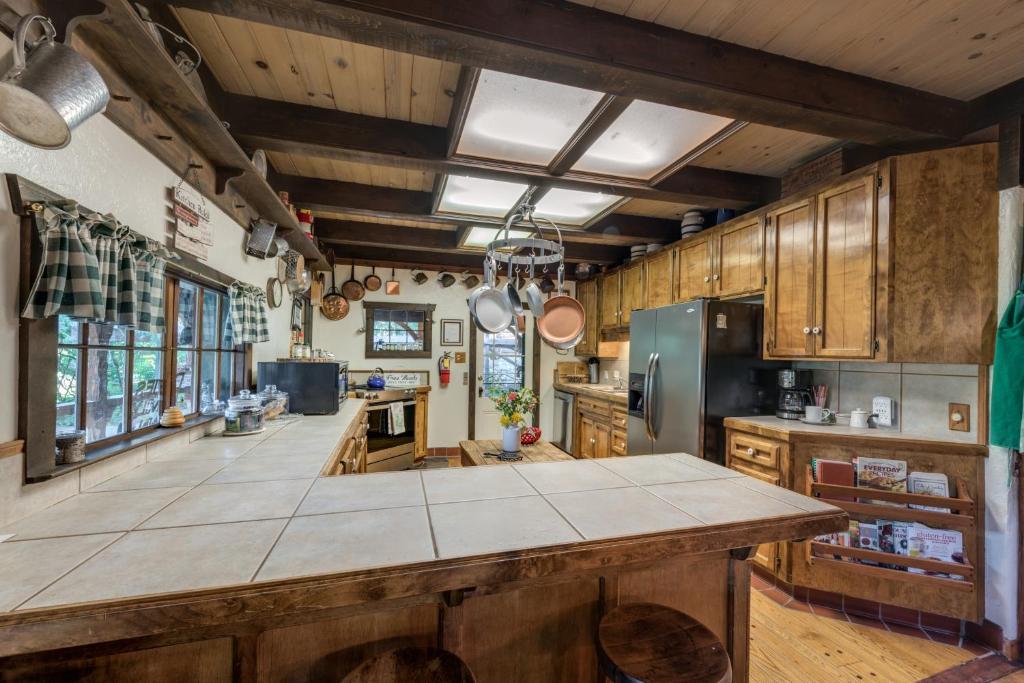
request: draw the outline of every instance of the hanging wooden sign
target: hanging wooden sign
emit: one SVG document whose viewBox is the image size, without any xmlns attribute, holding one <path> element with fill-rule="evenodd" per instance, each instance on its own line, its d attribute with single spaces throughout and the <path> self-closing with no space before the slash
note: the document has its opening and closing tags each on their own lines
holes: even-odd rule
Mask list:
<svg viewBox="0 0 1024 683">
<path fill-rule="evenodd" d="M 209 248 L 213 246 L 213 231 L 209 221 L 211 216 L 210 209 L 204 197 L 185 183 L 181 183 L 173 188 L 173 206 L 175 221 L 174 247 L 201 260 L 208 260 Z"/>
</svg>

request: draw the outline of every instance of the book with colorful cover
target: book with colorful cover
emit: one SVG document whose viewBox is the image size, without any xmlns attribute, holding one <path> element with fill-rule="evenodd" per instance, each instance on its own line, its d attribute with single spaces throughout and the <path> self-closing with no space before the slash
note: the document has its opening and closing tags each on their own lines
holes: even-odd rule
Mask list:
<svg viewBox="0 0 1024 683">
<path fill-rule="evenodd" d="M 907 461 L 888 459 L 860 457 L 857 462 L 857 486 L 861 488 L 907 493 Z M 888 501 L 873 500 L 861 498 L 861 502 L 867 502 L 888 505 L 896 507 L 906 507 L 905 504 Z"/>
<path fill-rule="evenodd" d="M 946 497 L 949 497 L 950 490 L 948 477 L 944 473 L 932 472 L 910 472 L 908 479 L 908 492 L 918 494 Z M 914 504 L 910 504 L 911 508 L 949 513 L 951 508 Z"/>
<path fill-rule="evenodd" d="M 930 528 L 925 525 L 915 523 L 908 527 L 907 540 L 910 557 L 965 564 L 965 560 L 963 552 L 963 537 L 960 531 Z M 908 570 L 913 573 L 964 580 L 962 576 L 943 572 L 935 572 L 912 567 Z"/>
</svg>

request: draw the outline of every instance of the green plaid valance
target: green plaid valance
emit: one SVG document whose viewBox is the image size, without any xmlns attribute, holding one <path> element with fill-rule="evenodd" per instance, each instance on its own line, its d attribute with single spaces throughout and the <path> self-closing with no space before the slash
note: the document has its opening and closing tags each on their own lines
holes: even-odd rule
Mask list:
<svg viewBox="0 0 1024 683">
<path fill-rule="evenodd" d="M 38 233 L 43 246 L 41 263 L 23 313 L 24 317 L 38 319 L 61 314 L 88 321 L 118 324 L 149 332 L 164 332 L 164 273 L 167 259 L 175 256 L 158 243 L 134 232 L 111 216 L 85 212 L 74 201 L 44 205 Z"/>
<path fill-rule="evenodd" d="M 228 346 L 246 343 L 259 343 L 269 341 L 266 295 L 263 290 L 252 285 L 236 281 L 228 288 L 230 313 L 226 318 L 223 339 Z"/>
</svg>

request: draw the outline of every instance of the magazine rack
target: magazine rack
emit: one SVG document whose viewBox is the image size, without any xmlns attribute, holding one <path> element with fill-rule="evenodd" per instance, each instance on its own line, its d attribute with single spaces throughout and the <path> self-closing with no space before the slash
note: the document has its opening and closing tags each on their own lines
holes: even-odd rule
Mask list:
<svg viewBox="0 0 1024 683">
<path fill-rule="evenodd" d="M 806 559 L 809 564 L 830 567 L 878 579 L 901 581 L 922 587 L 940 587 L 945 590 L 974 592 L 976 573 L 973 564 L 977 556 L 976 533 L 976 508 L 974 500 L 970 497 L 967 482 L 961 478 L 956 479 L 956 498 L 886 491 L 814 482 L 810 466 L 806 467 L 807 494 L 847 511 L 853 517 L 884 518 L 888 520 L 922 523 L 932 527 L 957 529 L 963 533 L 964 564 L 912 557 L 856 547 L 841 546 L 817 541 L 806 542 Z M 905 507 L 886 506 L 863 501 L 868 496 L 871 500 L 949 508 L 949 513 Z M 953 578 L 908 572 L 894 567 L 913 568 L 936 573 L 962 576 L 962 580 Z M 854 563 L 839 558 L 873 561 L 890 567 Z M 855 500 L 840 500 L 851 497 Z"/>
</svg>

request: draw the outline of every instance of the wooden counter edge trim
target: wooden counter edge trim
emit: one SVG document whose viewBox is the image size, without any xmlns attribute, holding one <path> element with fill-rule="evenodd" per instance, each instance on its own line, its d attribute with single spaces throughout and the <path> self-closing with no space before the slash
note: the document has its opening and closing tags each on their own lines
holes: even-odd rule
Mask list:
<svg viewBox="0 0 1024 683">
<path fill-rule="evenodd" d="M 22 454 L 24 451 L 24 440 L 19 439 L 0 444 L 0 458 L 4 458 Z"/>
<path fill-rule="evenodd" d="M 616 394 L 609 392 L 593 389 L 583 386 L 554 382 L 552 386 L 556 390 L 583 396 L 590 398 L 624 406 L 628 405 L 628 396 L 625 394 Z"/>
<path fill-rule="evenodd" d="M 986 445 L 965 442 L 926 440 L 912 437 L 890 436 L 881 437 L 869 434 L 857 435 L 838 433 L 834 434 L 804 431 L 772 426 L 751 422 L 743 418 L 730 417 L 724 419 L 724 426 L 729 429 L 750 433 L 765 437 L 784 440 L 790 443 L 835 443 L 841 440 L 845 445 L 867 447 L 875 447 L 891 444 L 895 447 L 916 452 L 926 452 L 939 451 L 948 455 L 957 455 L 987 457 L 988 450 Z"/>
<path fill-rule="evenodd" d="M 234 632 L 240 623 L 354 607 L 371 602 L 401 599 L 498 583 L 609 570 L 615 567 L 688 555 L 697 555 L 781 540 L 802 539 L 847 528 L 849 516 L 838 510 L 804 514 L 784 521 L 777 518 L 704 528 L 692 528 L 610 541 L 592 541 L 453 560 L 436 560 L 406 565 L 150 597 L 123 599 L 8 613 L 0 617 L 0 657 L 5 657 L 189 630 Z"/>
</svg>

